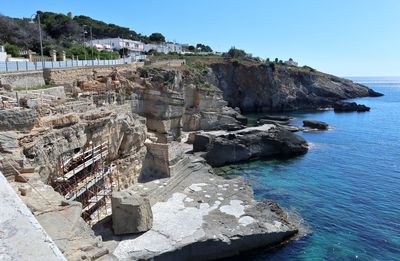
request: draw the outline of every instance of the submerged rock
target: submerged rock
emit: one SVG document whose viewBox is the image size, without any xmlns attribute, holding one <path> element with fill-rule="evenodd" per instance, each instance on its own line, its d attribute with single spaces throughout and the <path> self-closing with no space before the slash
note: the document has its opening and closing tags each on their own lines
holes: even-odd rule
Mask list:
<svg viewBox="0 0 400 261">
<path fill-rule="evenodd" d="M 356 111 L 359 112 L 363 112 L 370 111 L 370 107 L 360 104 L 355 103 L 357 102 L 346 102 L 338 101 L 340 102 L 336 102 L 333 106 L 335 112 L 352 112 Z"/>
<path fill-rule="evenodd" d="M 303 122 L 303 126 L 306 127 L 308 127 L 314 129 L 323 130 L 327 130 L 329 126 L 327 123 L 321 121 L 311 120 L 304 120 Z"/>
</svg>

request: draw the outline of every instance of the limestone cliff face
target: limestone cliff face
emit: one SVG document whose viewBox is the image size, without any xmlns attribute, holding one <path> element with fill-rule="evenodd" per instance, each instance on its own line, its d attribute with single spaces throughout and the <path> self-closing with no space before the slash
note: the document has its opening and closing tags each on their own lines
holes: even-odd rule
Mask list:
<svg viewBox="0 0 400 261">
<path fill-rule="evenodd" d="M 0 147 L 4 152 L 4 158 L 10 158 L 0 163 L 0 169 L 6 174 L 14 171 L 8 165 L 15 164 L 15 169 L 30 168 L 35 168 L 40 175 L 43 181 L 47 181 L 50 175 L 55 175 L 60 167 L 60 160 L 63 156 L 70 155 L 86 146 L 91 141 L 95 146 L 104 142 L 108 143 L 109 151 L 108 158 L 116 164 L 118 169 L 121 174 L 121 184 L 126 185 L 132 184 L 140 171 L 142 162 L 146 152 L 144 144 L 147 134 L 147 129 L 145 123 L 145 119 L 131 112 L 131 106 L 120 106 L 117 108 L 99 109 L 83 113 L 74 113 L 58 116 L 43 117 L 38 120 L 38 124 L 30 131 L 25 133 L 8 131 L 0 133 Z"/>
<path fill-rule="evenodd" d="M 360 97 L 373 96 L 381 95 L 362 85 L 354 83 L 352 81 L 315 71 L 311 71 L 305 68 L 276 65 L 274 69 L 266 65 L 252 65 L 236 64 L 225 62 L 219 63 L 213 63 L 209 65 L 212 69 L 218 82 L 217 86 L 222 90 L 224 98 L 231 107 L 239 107 L 242 111 L 249 112 L 276 111 L 288 111 L 295 110 L 316 109 L 322 107 L 328 107 L 338 100 Z"/>
<path fill-rule="evenodd" d="M 169 70 L 157 68 L 141 68 L 139 71 L 140 78 L 135 81 L 142 87 L 137 87 L 134 91 L 138 98 L 135 107 L 138 114 L 146 117 L 148 129 L 156 134 L 158 138 L 158 142 L 165 142 L 179 139 L 182 128 L 184 131 L 207 130 L 211 130 L 233 128 L 240 128 L 240 124 L 237 119 L 240 115 L 238 112 L 227 106 L 227 102 L 222 98 L 222 92 L 215 86 L 218 82 L 214 74 L 211 69 L 205 72 L 200 73 L 196 70 L 184 69 L 179 70 L 175 69 Z"/>
</svg>

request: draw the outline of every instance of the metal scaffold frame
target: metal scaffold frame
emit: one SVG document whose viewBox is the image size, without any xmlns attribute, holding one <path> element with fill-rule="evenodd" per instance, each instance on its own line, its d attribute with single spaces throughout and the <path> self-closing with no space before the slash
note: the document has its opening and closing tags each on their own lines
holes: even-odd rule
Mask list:
<svg viewBox="0 0 400 261">
<path fill-rule="evenodd" d="M 76 153 L 66 158 L 61 157 L 60 162 L 60 170 L 57 177 L 53 177 L 53 187 L 69 201 L 77 201 L 82 203 L 82 216 L 86 221 L 90 223 L 99 221 L 103 217 L 107 215 L 107 209 L 110 204 L 110 195 L 115 185 L 113 181 L 113 174 L 116 170 L 116 167 L 110 163 L 109 156 L 109 142 L 107 141 L 95 146 L 91 140 L 88 146 L 84 147 L 82 151 Z"/>
</svg>

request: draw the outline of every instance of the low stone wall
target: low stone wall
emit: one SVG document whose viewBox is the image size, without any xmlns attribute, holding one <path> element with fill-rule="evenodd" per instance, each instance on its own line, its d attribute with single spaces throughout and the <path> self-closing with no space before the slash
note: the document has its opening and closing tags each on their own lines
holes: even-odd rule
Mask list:
<svg viewBox="0 0 400 261">
<path fill-rule="evenodd" d="M 33 90 L 31 90 L 27 92 L 23 91 L 18 93 L 19 98 L 26 97 L 24 96 L 33 97 L 41 97 L 41 96 L 45 98 L 56 99 L 60 98 L 61 99 L 65 99 L 66 97 L 64 86 L 56 86 L 58 87 L 53 87 L 45 89 Z"/>
<path fill-rule="evenodd" d="M 164 60 L 152 62 L 151 61 L 150 65 L 155 66 L 162 66 L 177 67 L 181 66 L 187 63 L 185 59 L 171 59 L 169 60 Z"/>
<path fill-rule="evenodd" d="M 44 70 L 43 74 L 46 84 L 69 84 L 74 85 L 78 81 L 86 81 L 93 78 L 94 73 L 93 72 L 93 68 L 90 66 L 86 67 L 66 68 L 55 68 L 51 69 L 49 68 Z M 132 64 L 127 64 L 108 66 L 95 66 L 94 71 L 96 75 L 108 75 L 113 72 L 114 68 L 121 72 L 126 71 L 134 70 L 139 67 L 143 66 L 143 63 L 134 63 Z"/>
<path fill-rule="evenodd" d="M 1 84 L 8 84 L 12 86 L 13 87 L 25 88 L 25 87 L 29 89 L 35 86 L 40 86 L 45 85 L 45 81 L 43 76 L 43 72 L 41 70 L 39 71 L 31 71 L 17 72 L 1 73 L 0 76 L 0 80 Z"/>
<path fill-rule="evenodd" d="M 43 70 L 18 72 L 0 73 L 0 84 L 8 84 L 15 88 L 15 87 L 22 88 L 31 88 L 35 86 L 41 86 L 47 84 L 70 84 L 72 85 L 78 81 L 83 80 L 85 81 L 93 77 L 93 67 L 90 66 L 86 67 L 62 68 L 47 68 Z M 144 66 L 144 62 L 135 62 L 137 63 L 105 66 L 95 66 L 94 70 L 97 75 L 108 75 L 116 68 L 119 72 L 135 70 L 136 68 Z"/>
</svg>

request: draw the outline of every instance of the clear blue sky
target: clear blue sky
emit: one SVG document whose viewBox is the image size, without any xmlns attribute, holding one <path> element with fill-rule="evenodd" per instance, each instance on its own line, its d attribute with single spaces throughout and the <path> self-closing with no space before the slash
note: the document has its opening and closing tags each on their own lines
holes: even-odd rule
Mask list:
<svg viewBox="0 0 400 261">
<path fill-rule="evenodd" d="M 97 19 L 127 27 L 144 34 L 155 32 L 162 32 L 168 40 L 184 43 L 206 43 L 216 50 L 225 51 L 232 46 L 244 49 L 256 56 L 285 59 L 292 57 L 302 65 L 306 64 L 323 71 L 341 76 L 400 76 L 400 0 L 251 0 L 203 0 L 199 1 L 189 0 L 122 0 L 111 1 L 97 0 L 0 0 L 0 13 L 14 17 L 29 17 L 38 10 L 66 13 L 70 11 L 75 15 L 83 14 Z"/>
</svg>

